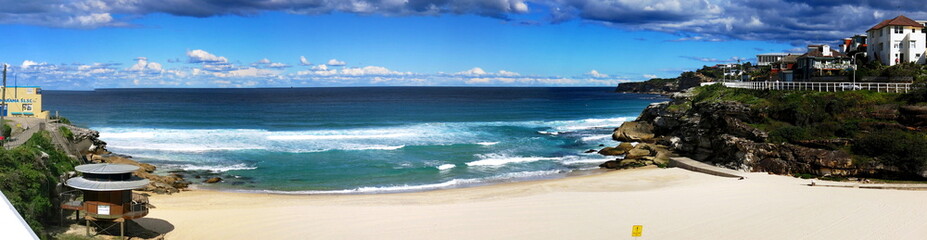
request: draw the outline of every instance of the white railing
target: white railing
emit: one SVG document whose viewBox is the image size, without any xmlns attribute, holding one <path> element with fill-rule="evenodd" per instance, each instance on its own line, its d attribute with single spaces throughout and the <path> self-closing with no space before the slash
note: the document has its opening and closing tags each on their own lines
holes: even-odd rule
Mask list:
<svg viewBox="0 0 927 240">
<path fill-rule="evenodd" d="M 906 93 L 912 90 L 912 83 L 896 83 L 874 82 L 787 82 L 723 82 L 726 87 L 739 88 L 765 90 L 803 90 L 827 92 L 847 91 L 856 90 L 869 90 L 878 92 L 895 93 Z"/>
</svg>

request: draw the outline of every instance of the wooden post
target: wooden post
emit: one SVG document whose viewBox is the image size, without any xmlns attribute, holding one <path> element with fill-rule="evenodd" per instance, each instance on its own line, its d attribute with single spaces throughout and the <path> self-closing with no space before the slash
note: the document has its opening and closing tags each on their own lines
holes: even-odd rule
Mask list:
<svg viewBox="0 0 927 240">
<path fill-rule="evenodd" d="M 120 224 L 120 239 L 123 240 L 124 238 L 124 223 L 125 221 L 124 220 L 119 222 Z M 122 220 L 121 218 L 120 220 Z"/>
<path fill-rule="evenodd" d="M 91 236 L 90 233 L 90 221 L 89 219 L 85 219 L 86 225 L 86 234 L 87 236 Z"/>
</svg>

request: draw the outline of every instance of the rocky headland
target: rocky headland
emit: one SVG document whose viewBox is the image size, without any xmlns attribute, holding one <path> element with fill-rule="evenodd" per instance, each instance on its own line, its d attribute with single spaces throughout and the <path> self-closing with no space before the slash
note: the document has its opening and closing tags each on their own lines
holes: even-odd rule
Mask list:
<svg viewBox="0 0 927 240">
<path fill-rule="evenodd" d="M 633 82 L 621 83 L 616 87 L 615 91 L 625 93 L 634 93 L 655 94 L 666 95 L 687 90 L 694 87 L 700 86 L 701 83 L 714 81 L 714 79 L 697 72 L 686 72 L 675 78 L 656 78 L 641 82 Z"/>
<path fill-rule="evenodd" d="M 613 139 L 622 142 L 619 146 L 605 148 L 599 152 L 605 155 L 625 155 L 624 159 L 606 162 L 601 168 L 623 168 L 640 166 L 644 163 L 665 164 L 662 156 L 679 155 L 715 165 L 739 170 L 780 174 L 806 174 L 835 177 L 862 177 L 921 180 L 927 177 L 927 106 L 923 103 L 905 101 L 907 95 L 866 92 L 861 91 L 830 93 L 763 91 L 727 88 L 719 85 L 712 85 L 674 94 L 671 101 L 653 104 L 646 108 L 635 121 L 625 123 L 614 131 Z M 632 147 L 631 142 L 640 142 Z"/>
</svg>

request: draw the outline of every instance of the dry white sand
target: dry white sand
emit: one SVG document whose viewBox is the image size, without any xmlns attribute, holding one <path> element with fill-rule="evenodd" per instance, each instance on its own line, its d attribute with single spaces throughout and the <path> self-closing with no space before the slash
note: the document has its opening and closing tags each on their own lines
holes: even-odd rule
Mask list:
<svg viewBox="0 0 927 240">
<path fill-rule="evenodd" d="M 237 193 L 197 190 L 166 196 L 154 196 L 149 200 L 158 207 L 151 210 L 147 218 L 136 221 L 153 230 L 169 231 L 166 239 L 923 239 L 927 238 L 927 191 L 917 191 L 808 187 L 809 180 L 753 173 L 745 180 L 717 177 L 680 169 L 647 168 L 560 179 L 416 193 L 367 195 L 301 196 Z M 642 238 L 630 238 L 631 225 L 644 225 Z"/>
</svg>

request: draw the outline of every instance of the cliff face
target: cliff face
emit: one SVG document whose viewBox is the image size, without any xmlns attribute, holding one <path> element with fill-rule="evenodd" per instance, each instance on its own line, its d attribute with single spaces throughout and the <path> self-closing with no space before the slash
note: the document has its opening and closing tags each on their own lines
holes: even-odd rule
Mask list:
<svg viewBox="0 0 927 240">
<path fill-rule="evenodd" d="M 880 118 L 884 123 L 850 120 L 841 113 L 827 113 L 826 115 L 849 121 L 847 129 L 854 129 L 860 133 L 841 133 L 842 129 L 834 130 L 840 134 L 857 137 L 822 136 L 827 134 L 804 134 L 811 137 L 782 140 L 785 130 L 802 129 L 779 121 L 783 119 L 797 118 L 791 115 L 814 115 L 815 113 L 796 111 L 800 114 L 790 114 L 774 105 L 746 104 L 740 101 L 731 101 L 720 98 L 695 100 L 695 93 L 675 93 L 672 101 L 650 105 L 633 124 L 626 124 L 616 130 L 613 138 L 622 141 L 648 141 L 669 147 L 676 153 L 701 161 L 730 168 L 751 171 L 760 171 L 782 174 L 808 173 L 817 175 L 895 178 L 911 179 L 927 177 L 927 170 L 919 159 L 900 159 L 906 163 L 900 164 L 889 159 L 891 155 L 878 151 L 909 151 L 904 149 L 877 149 L 875 157 L 861 156 L 855 152 L 867 152 L 859 149 L 871 134 L 882 131 L 910 131 L 919 127 L 902 125 L 894 122 L 921 122 L 920 113 L 909 107 L 900 107 L 914 114 L 902 114 L 898 111 L 874 111 L 864 116 L 868 118 Z M 803 123 L 809 128 L 824 128 L 833 124 L 827 122 L 826 117 L 818 123 Z M 759 128 L 777 124 L 789 126 L 775 129 L 771 138 L 769 131 Z M 653 134 L 651 139 L 635 139 L 629 136 L 647 136 Z M 825 112 L 835 111 L 824 106 Z M 801 118 L 792 121 L 802 123 Z"/>
</svg>

